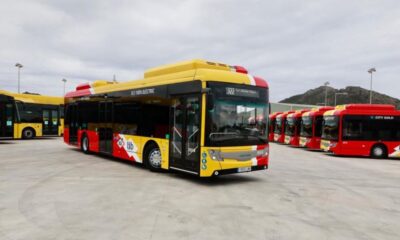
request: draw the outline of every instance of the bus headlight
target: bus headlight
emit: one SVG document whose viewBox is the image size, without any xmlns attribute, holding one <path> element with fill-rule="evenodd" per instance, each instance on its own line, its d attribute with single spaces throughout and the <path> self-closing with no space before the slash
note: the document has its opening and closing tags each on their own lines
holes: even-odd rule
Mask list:
<svg viewBox="0 0 400 240">
<path fill-rule="evenodd" d="M 269 147 L 268 146 L 266 147 L 265 148 L 261 150 L 257 150 L 257 156 L 268 156 L 269 152 Z"/>
<path fill-rule="evenodd" d="M 218 150 L 208 150 L 208 152 L 212 160 L 219 161 L 223 161 L 223 158 L 221 156 L 221 152 Z"/>
</svg>

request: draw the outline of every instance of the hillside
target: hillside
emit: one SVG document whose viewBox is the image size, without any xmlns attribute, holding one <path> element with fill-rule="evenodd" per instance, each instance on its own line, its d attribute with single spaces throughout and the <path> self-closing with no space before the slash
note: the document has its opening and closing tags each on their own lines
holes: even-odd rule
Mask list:
<svg viewBox="0 0 400 240">
<path fill-rule="evenodd" d="M 337 105 L 341 104 L 354 103 L 369 103 L 369 90 L 359 87 L 349 86 L 343 89 L 336 89 L 328 86 L 328 105 L 334 105 L 334 101 L 335 93 L 346 93 L 349 95 L 337 95 Z M 315 105 L 320 105 L 324 103 L 325 99 L 325 86 L 320 86 L 320 87 L 306 91 L 305 93 L 293 96 L 280 101 L 282 103 L 310 104 Z M 387 95 L 383 94 L 373 91 L 373 103 L 386 104 L 391 104 L 397 106 L 397 109 L 400 109 L 400 100 Z"/>
</svg>

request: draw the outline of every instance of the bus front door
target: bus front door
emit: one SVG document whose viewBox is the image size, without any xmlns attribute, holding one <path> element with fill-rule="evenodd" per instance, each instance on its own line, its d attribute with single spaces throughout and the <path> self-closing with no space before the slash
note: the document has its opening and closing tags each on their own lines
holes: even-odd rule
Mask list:
<svg viewBox="0 0 400 240">
<path fill-rule="evenodd" d="M 100 102 L 99 105 L 99 126 L 98 130 L 99 138 L 99 151 L 103 153 L 112 154 L 113 144 L 113 103 L 111 102 Z"/>
<path fill-rule="evenodd" d="M 43 109 L 43 135 L 58 135 L 59 117 L 58 110 Z"/>
<path fill-rule="evenodd" d="M 13 112 L 13 104 L 9 102 L 0 102 L 0 137 L 13 137 L 14 116 Z"/>
<path fill-rule="evenodd" d="M 192 96 L 177 97 L 174 102 L 171 115 L 172 127 L 171 131 L 172 135 L 170 150 L 170 168 L 194 174 L 199 174 L 200 160 L 200 118 L 201 120 L 200 96 L 196 95 L 190 95 Z"/>
</svg>

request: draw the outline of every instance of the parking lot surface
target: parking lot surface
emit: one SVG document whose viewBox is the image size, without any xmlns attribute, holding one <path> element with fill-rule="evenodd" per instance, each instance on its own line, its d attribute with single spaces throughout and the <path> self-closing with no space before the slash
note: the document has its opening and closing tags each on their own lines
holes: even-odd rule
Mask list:
<svg viewBox="0 0 400 240">
<path fill-rule="evenodd" d="M 222 176 L 210 179 L 201 179 L 176 173 L 153 173 L 137 165 L 97 155 L 85 155 L 78 150 L 64 144 L 60 138 L 50 138 L 27 141 L 0 141 L 0 239 L 202 239 L 381 239 L 400 239 L 400 160 L 380 160 L 364 158 L 347 158 L 331 156 L 320 152 L 313 152 L 271 143 L 270 170 Z"/>
</svg>

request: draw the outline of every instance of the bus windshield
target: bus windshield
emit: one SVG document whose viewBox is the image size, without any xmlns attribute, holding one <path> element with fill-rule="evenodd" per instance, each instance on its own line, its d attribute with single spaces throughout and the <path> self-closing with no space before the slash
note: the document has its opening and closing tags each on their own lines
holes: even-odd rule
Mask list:
<svg viewBox="0 0 400 240">
<path fill-rule="evenodd" d="M 304 116 L 303 118 L 302 116 L 302 122 L 300 132 L 300 136 L 305 137 L 311 137 L 312 135 L 312 123 L 313 125 L 312 117 L 308 116 Z"/>
<path fill-rule="evenodd" d="M 267 130 L 268 108 L 268 103 L 254 103 L 239 101 L 216 101 L 214 107 L 214 108 L 210 114 L 212 124 L 211 129 L 208 135 L 210 144 L 214 146 L 229 146 L 250 145 L 263 144 L 267 142 Z"/>
<path fill-rule="evenodd" d="M 338 140 L 339 130 L 339 120 L 338 116 L 325 116 L 323 119 L 322 137 L 323 139 L 332 140 Z"/>
<path fill-rule="evenodd" d="M 274 128 L 274 133 L 281 134 L 282 124 L 282 119 L 279 117 L 280 118 L 276 118 L 275 129 Z"/>
<path fill-rule="evenodd" d="M 292 117 L 288 117 L 290 118 L 287 118 L 285 128 L 285 135 L 291 136 L 295 135 L 296 121 L 296 119 Z"/>
</svg>

